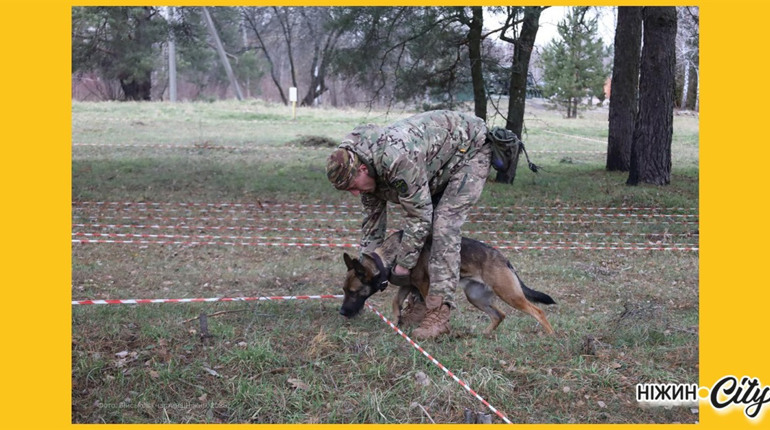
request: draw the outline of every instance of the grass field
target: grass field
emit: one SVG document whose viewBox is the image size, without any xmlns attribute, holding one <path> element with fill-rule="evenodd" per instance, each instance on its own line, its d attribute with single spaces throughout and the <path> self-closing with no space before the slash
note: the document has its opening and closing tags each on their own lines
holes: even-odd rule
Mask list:
<svg viewBox="0 0 770 430">
<path fill-rule="evenodd" d="M 607 108 L 587 111 L 575 121 L 534 102 L 528 108 L 525 139 L 531 159 L 544 170 L 536 176 L 521 166 L 514 186 L 488 182 L 481 199 L 465 227 L 465 234 L 497 246 L 509 257 L 528 286 L 550 294 L 558 303 L 544 309 L 557 334 L 549 336 L 529 317 L 501 304 L 509 316 L 491 337 L 481 336 L 487 317 L 462 299 L 452 318 L 452 335 L 420 345 L 514 423 L 697 423 L 697 408 L 641 408 L 634 399 L 637 382 L 698 382 L 699 240 L 699 127 L 697 115 L 675 116 L 672 185 L 626 187 L 626 174 L 604 171 L 607 129 Z M 384 124 L 412 113 L 300 108 L 293 122 L 289 108 L 257 101 L 201 103 L 72 103 L 72 300 L 236 297 L 341 294 L 342 252 L 354 253 L 360 217 L 359 203 L 347 193 L 336 192 L 324 178 L 324 163 L 332 145 L 356 125 L 367 122 Z M 348 321 L 338 314 L 340 299 L 122 305 L 72 305 L 72 421 L 80 423 L 462 423 L 465 411 L 492 413 L 369 310 Z M 388 316 L 392 287 L 369 301 Z M 200 314 L 207 315 L 207 327 L 201 326 Z"/>
</svg>

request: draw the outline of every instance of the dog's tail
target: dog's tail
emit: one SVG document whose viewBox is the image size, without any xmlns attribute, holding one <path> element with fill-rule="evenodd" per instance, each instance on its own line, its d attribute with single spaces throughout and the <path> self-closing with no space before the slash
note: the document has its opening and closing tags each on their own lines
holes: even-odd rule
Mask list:
<svg viewBox="0 0 770 430">
<path fill-rule="evenodd" d="M 517 278 L 522 288 L 523 293 L 528 300 L 535 303 L 541 303 L 547 305 L 555 304 L 556 302 L 549 295 L 542 292 L 537 291 L 527 287 L 518 275 L 516 271 L 510 262 L 506 262 L 509 268 Z"/>
<path fill-rule="evenodd" d="M 549 305 L 557 303 L 549 295 L 529 288 L 519 279 L 523 292 L 525 296 L 529 301 Z"/>
</svg>

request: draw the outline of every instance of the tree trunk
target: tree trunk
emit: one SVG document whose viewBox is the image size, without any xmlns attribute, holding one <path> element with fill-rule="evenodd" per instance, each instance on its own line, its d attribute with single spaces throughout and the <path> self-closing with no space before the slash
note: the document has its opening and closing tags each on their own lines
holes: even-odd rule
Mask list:
<svg viewBox="0 0 770 430">
<path fill-rule="evenodd" d="M 152 70 L 145 68 L 140 68 L 136 70 L 133 67 L 128 70 L 124 70 L 119 74 L 118 79 L 125 98 L 126 100 L 137 101 L 151 101 L 151 96 L 152 82 L 151 78 Z M 152 43 L 152 39 L 149 34 L 149 27 L 154 13 L 152 7 L 141 7 L 141 14 L 135 15 L 135 27 L 132 34 L 128 37 L 133 40 L 135 45 L 140 49 L 144 51 Z"/>
<path fill-rule="evenodd" d="M 291 20 L 291 16 L 294 12 L 293 8 L 285 7 L 280 8 L 276 7 L 272 7 L 276 16 L 281 28 L 287 51 L 286 57 L 289 61 L 291 81 L 291 85 L 294 87 L 298 87 L 297 82 L 293 51 L 293 24 Z"/>
<path fill-rule="evenodd" d="M 615 52 L 611 82 L 611 94 L 609 106 L 609 130 L 606 169 L 610 171 L 621 171 L 626 172 L 630 170 L 631 149 L 638 106 L 639 73 L 642 30 L 642 7 L 634 7 L 618 6 L 617 24 L 614 43 Z"/>
<path fill-rule="evenodd" d="M 566 106 L 567 104 L 567 119 L 570 119 L 577 118 L 577 109 L 578 101 L 577 97 L 569 97 L 568 96 Z"/>
<path fill-rule="evenodd" d="M 215 43 L 215 48 L 220 58 L 221 63 L 226 72 L 228 79 L 236 94 L 238 100 L 243 100 L 243 96 L 238 82 L 233 71 L 215 25 L 207 8 L 203 7 L 202 9 L 206 24 L 209 30 L 211 36 Z"/>
<path fill-rule="evenodd" d="M 522 135 L 526 96 L 527 78 L 530 60 L 539 26 L 539 19 L 544 7 L 525 7 L 521 33 L 514 43 L 514 52 L 511 70 L 511 77 L 509 89 L 509 102 L 506 125 L 507 129 L 513 131 L 520 139 Z M 504 163 L 504 168 L 498 171 L 494 182 L 512 184 L 515 179 L 520 152 L 520 148 L 514 151 L 511 158 Z"/>
<path fill-rule="evenodd" d="M 301 9 L 301 15 L 307 28 L 308 33 L 314 41 L 313 57 L 310 70 L 310 84 L 307 92 L 300 105 L 303 106 L 313 106 L 317 104 L 320 97 L 329 90 L 325 80 L 330 59 L 334 54 L 337 48 L 337 43 L 343 32 L 341 28 L 333 29 L 327 29 L 327 22 L 331 21 L 327 16 L 316 14 L 308 14 L 306 9 Z"/>
<path fill-rule="evenodd" d="M 471 8 L 473 14 L 468 34 L 468 43 L 469 57 L 471 68 L 471 74 L 473 89 L 475 115 L 480 118 L 486 121 L 487 117 L 487 103 L 484 79 L 482 67 L 482 55 L 481 51 L 483 23 L 483 10 L 481 6 L 475 6 Z"/>
<path fill-rule="evenodd" d="M 687 98 L 684 108 L 691 110 L 696 110 L 699 81 L 698 68 L 699 70 L 699 55 L 697 52 L 692 60 L 692 63 L 687 66 L 689 73 L 688 80 Z"/>
<path fill-rule="evenodd" d="M 119 79 L 120 84 L 126 100 L 137 101 L 151 101 L 151 71 L 147 71 L 140 74 L 134 74 L 127 78 L 123 78 Z"/>
<path fill-rule="evenodd" d="M 300 103 L 300 106 L 314 106 L 316 101 L 327 89 L 325 85 L 325 70 L 320 65 L 320 58 L 321 54 L 320 49 L 320 42 L 316 37 L 315 42 L 316 44 L 313 51 L 313 57 L 310 69 L 310 82 L 306 93 Z"/>
<path fill-rule="evenodd" d="M 673 131 L 673 118 L 675 75 L 677 16 L 676 7 L 644 7 L 643 13 L 644 36 L 641 61 L 639 111 L 634 132 L 631 155 L 630 173 L 627 181 L 627 185 L 637 185 L 641 182 L 657 185 L 665 185 L 670 183 L 671 165 L 671 146 Z"/>
</svg>

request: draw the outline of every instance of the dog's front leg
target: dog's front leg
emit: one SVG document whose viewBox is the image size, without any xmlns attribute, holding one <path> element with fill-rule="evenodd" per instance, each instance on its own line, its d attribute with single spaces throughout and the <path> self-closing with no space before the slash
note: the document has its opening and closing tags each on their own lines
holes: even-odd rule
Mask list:
<svg viewBox="0 0 770 430">
<path fill-rule="evenodd" d="M 397 293 L 394 297 L 392 304 L 392 308 L 393 314 L 398 326 L 402 325 L 401 324 L 401 317 L 403 302 L 408 294 L 412 289 L 409 287 L 400 287 Z"/>
</svg>

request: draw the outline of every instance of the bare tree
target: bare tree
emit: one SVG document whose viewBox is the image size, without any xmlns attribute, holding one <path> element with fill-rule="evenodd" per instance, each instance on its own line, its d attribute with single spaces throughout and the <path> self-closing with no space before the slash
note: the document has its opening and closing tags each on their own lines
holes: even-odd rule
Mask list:
<svg viewBox="0 0 770 430">
<path fill-rule="evenodd" d="M 325 82 L 331 66 L 331 61 L 338 47 L 342 36 L 352 28 L 346 20 L 347 9 L 338 7 L 284 7 L 254 8 L 241 8 L 246 21 L 255 36 L 258 47 L 264 54 L 270 70 L 272 80 L 284 104 L 288 103 L 283 87 L 287 83 L 281 81 L 281 70 L 276 62 L 276 58 L 284 58 L 288 63 L 289 85 L 300 89 L 307 88 L 299 101 L 302 106 L 311 106 L 317 104 L 319 97 L 330 89 Z"/>
<path fill-rule="evenodd" d="M 485 120 L 487 119 L 487 100 L 483 70 L 482 46 L 483 36 L 483 7 L 474 5 L 471 9 L 471 15 L 469 18 L 465 12 L 465 8 L 460 8 L 460 12 L 457 19 L 468 28 L 467 40 L 474 100 L 474 111 L 476 116 Z"/>
<path fill-rule="evenodd" d="M 677 57 L 677 63 L 683 75 L 682 90 L 682 97 L 679 105 L 683 108 L 693 110 L 697 110 L 699 90 L 699 9 L 696 7 L 679 7 L 678 12 Z"/>
<path fill-rule="evenodd" d="M 272 7 L 276 19 L 280 27 L 281 33 L 284 40 L 287 53 L 287 57 L 289 61 L 291 81 L 291 86 L 297 87 L 296 70 L 294 56 L 294 46 L 293 41 L 295 32 L 294 28 L 297 24 L 297 18 L 298 14 L 294 13 L 297 8 L 291 7 Z"/>
<path fill-rule="evenodd" d="M 246 22 L 254 34 L 258 44 L 268 64 L 272 81 L 275 86 L 284 105 L 288 105 L 288 99 L 281 84 L 279 76 L 279 70 L 274 60 L 273 56 L 276 50 L 276 46 L 267 42 L 271 36 L 268 29 L 271 21 L 272 16 L 267 8 L 251 7 L 242 7 L 241 12 Z"/>
<path fill-rule="evenodd" d="M 305 107 L 315 105 L 319 97 L 329 89 L 326 84 L 326 75 L 330 65 L 330 61 L 334 54 L 340 38 L 347 29 L 345 25 L 330 25 L 340 13 L 342 9 L 334 8 L 301 8 L 300 13 L 303 19 L 303 27 L 307 29 L 305 46 L 313 46 L 312 60 L 309 69 L 309 83 L 307 91 L 300 104 Z"/>
<path fill-rule="evenodd" d="M 508 13 L 501 39 L 514 45 L 514 52 L 511 67 L 509 90 L 509 102 L 506 120 L 506 129 L 513 131 L 518 137 L 522 135 L 529 65 L 539 25 L 540 14 L 548 7 L 508 7 Z M 512 184 L 515 178 L 521 147 L 518 151 L 513 151 L 511 158 L 504 161 L 504 168 L 499 170 L 495 178 L 495 182 Z M 517 34 L 518 25 L 521 25 L 521 31 Z"/>
</svg>

